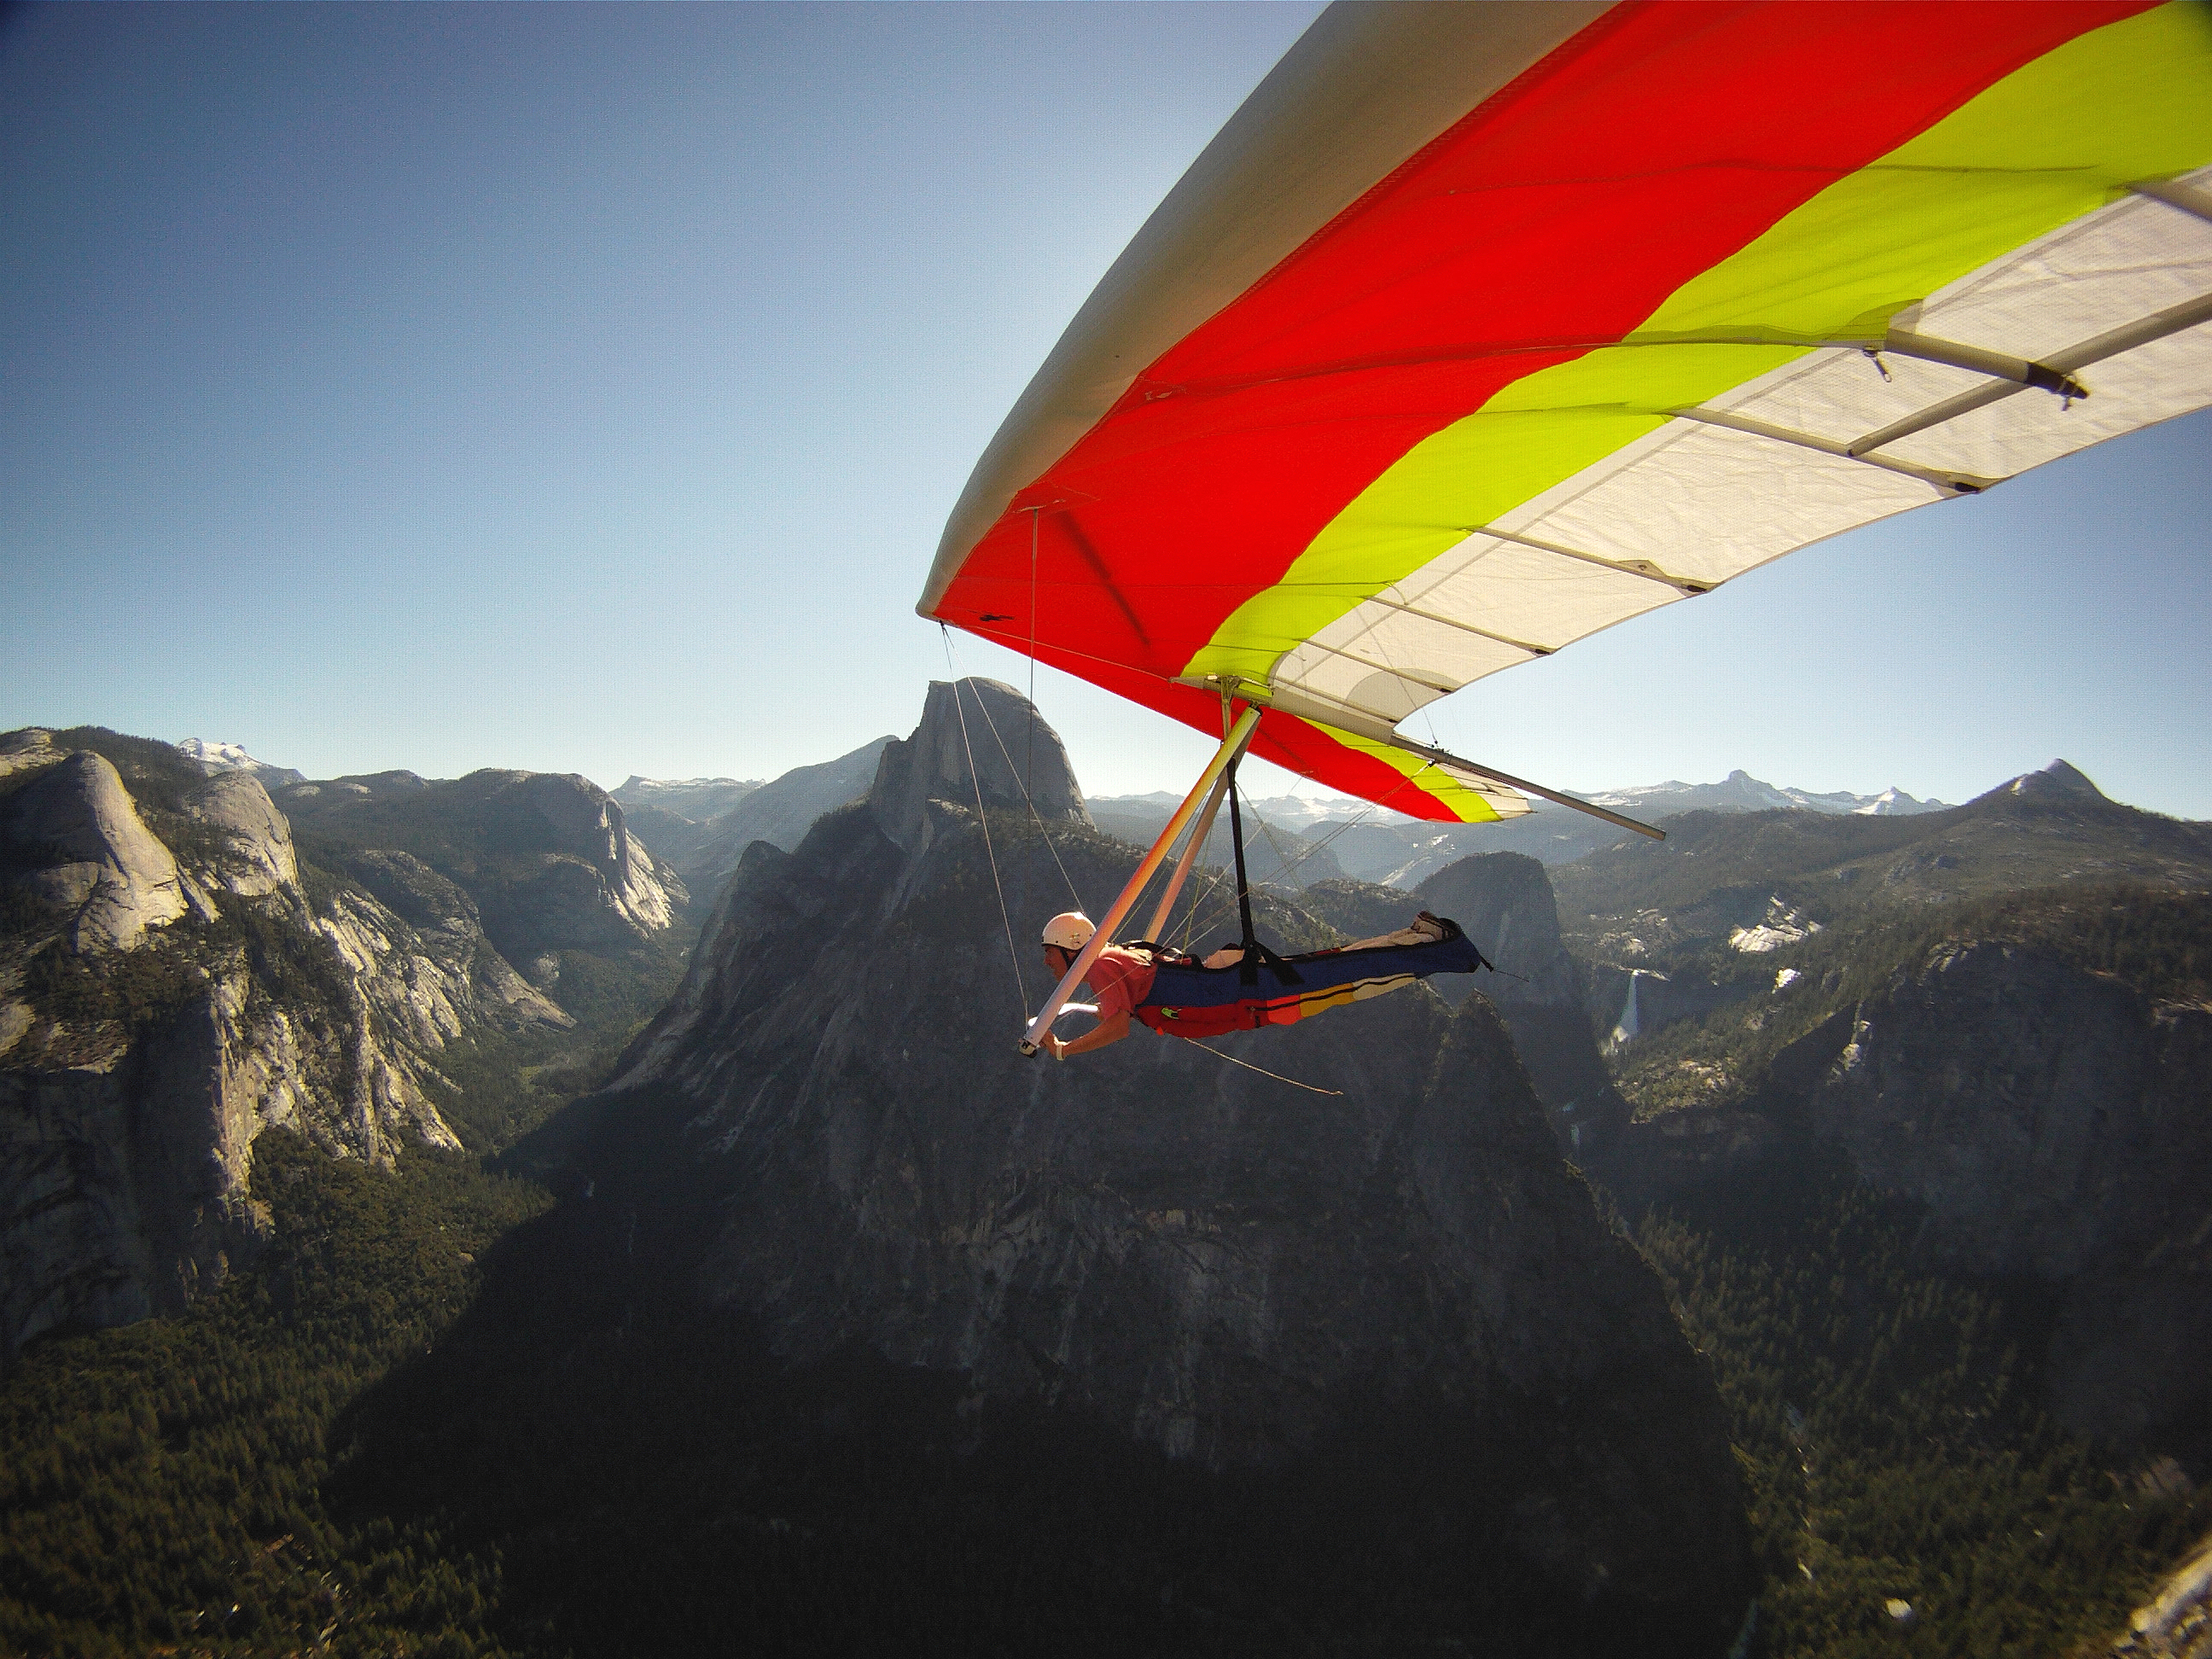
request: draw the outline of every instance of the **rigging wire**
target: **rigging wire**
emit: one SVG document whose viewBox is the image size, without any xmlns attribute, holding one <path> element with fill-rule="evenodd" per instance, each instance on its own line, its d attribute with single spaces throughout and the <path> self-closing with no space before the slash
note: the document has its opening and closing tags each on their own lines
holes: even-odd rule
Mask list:
<svg viewBox="0 0 2212 1659">
<path fill-rule="evenodd" d="M 1378 803 L 1364 803 L 1360 811 L 1351 819 L 1340 824 L 1320 842 L 1310 845 L 1294 859 L 1285 859 L 1280 847 L 1269 833 L 1270 846 L 1279 857 L 1279 866 L 1257 884 L 1273 889 L 1272 884 L 1291 874 L 1306 860 L 1349 830 L 1356 827 L 1377 808 Z M 1190 939 L 1197 931 L 1206 900 L 1223 878 L 1226 866 L 1214 866 L 1206 883 L 1191 900 L 1180 935 L 1179 948 L 1187 948 Z M 1394 794 L 1406 785 L 1401 783 L 1389 793 Z M 1259 818 L 1263 832 L 1267 830 L 1266 820 Z M 1212 916 L 1204 917 L 1210 925 Z"/>
<path fill-rule="evenodd" d="M 1276 827 L 1265 818 L 1255 814 L 1255 823 L 1279 861 L 1276 870 L 1262 879 L 1263 884 L 1290 875 L 1317 850 L 1310 844 L 1305 851 L 1294 856 L 1285 851 L 1276 833 Z"/>
<path fill-rule="evenodd" d="M 1319 927 L 1330 927 L 1273 890 L 1271 884 L 1294 872 L 1302 864 L 1361 823 L 1434 765 L 1428 762 L 1384 794 L 1380 800 L 1365 803 L 1361 811 L 1293 859 L 1283 863 L 1259 884 L 1271 887 L 1271 896 Z M 1193 902 L 1182 932 L 1180 948 L 1187 949 L 1190 938 L 1200 931 L 1200 908 L 1223 878 L 1218 867 Z M 1279 857 L 1282 851 L 1270 835 L 1270 842 Z M 1204 921 L 1210 927 L 1213 919 L 1209 914 Z M 1266 820 L 1259 821 L 1265 830 Z"/>
<path fill-rule="evenodd" d="M 1279 863 L 1275 872 L 1250 885 L 1267 888 L 1268 898 L 1291 910 L 1328 934 L 1341 937 L 1341 931 L 1298 904 L 1272 884 L 1320 848 L 1319 845 L 1310 848 L 1296 860 Z M 1212 913 L 1200 914 L 1208 897 L 1226 875 L 1225 866 L 1216 866 L 1212 875 L 1192 902 L 1177 948 L 1188 951 L 1191 937 L 1200 930 L 1201 921 L 1209 927 L 1215 918 Z M 1282 851 L 1263 819 L 1256 819 L 1279 860 L 1283 858 Z M 1220 919 L 1226 921 L 1226 903 L 1224 900 Z"/>
<path fill-rule="evenodd" d="M 1015 974 L 1021 1007 L 1025 1016 L 1029 1008 L 1025 981 L 1015 942 L 982 799 L 979 774 L 976 769 L 960 695 L 961 683 L 957 672 L 952 685 L 955 704 L 976 799 L 977 812 L 1010 956 Z M 941 623 L 940 629 L 946 641 L 949 667 L 951 664 L 950 634 Z M 981 696 L 976 694 L 980 709 L 981 706 Z"/>
<path fill-rule="evenodd" d="M 1082 900 L 1058 853 L 1026 783 L 1018 780 L 1027 808 L 1062 878 L 1076 909 L 1082 909 Z M 976 693 L 977 703 L 1011 775 L 1014 772 L 1008 750 L 981 696 Z M 951 641 L 948 627 L 940 623 L 940 629 L 946 644 L 949 668 L 952 664 L 957 652 Z M 1030 705 L 1031 739 L 1033 744 L 1036 711 L 1033 701 Z M 952 668 L 957 685 L 962 677 L 957 668 Z"/>
<path fill-rule="evenodd" d="M 1024 778 L 1025 796 L 1032 781 L 1036 717 L 1036 640 L 1037 635 L 1039 527 L 1041 523 L 1041 505 L 1032 507 L 1032 534 L 1030 564 L 1030 617 L 1028 745 Z"/>
</svg>

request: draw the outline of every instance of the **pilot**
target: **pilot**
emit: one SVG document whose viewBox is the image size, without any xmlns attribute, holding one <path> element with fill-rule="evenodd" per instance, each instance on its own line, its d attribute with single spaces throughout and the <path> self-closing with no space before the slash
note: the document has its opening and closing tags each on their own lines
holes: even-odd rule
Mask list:
<svg viewBox="0 0 2212 1659">
<path fill-rule="evenodd" d="M 1103 1048 L 1127 1036 L 1133 1018 L 1158 1028 L 1159 1010 L 1142 1015 L 1158 976 L 1158 964 L 1145 952 L 1109 944 L 1097 956 L 1085 973 L 1097 1007 L 1097 1024 L 1078 1038 L 1065 1042 L 1048 1031 L 1038 1046 L 1058 1060 Z M 1382 949 L 1430 946 L 1449 941 L 1461 944 L 1471 961 L 1443 963 L 1417 971 L 1470 970 L 1483 959 L 1455 926 L 1423 911 L 1407 928 L 1313 956 L 1291 959 L 1303 964 L 1329 957 L 1341 961 L 1353 952 Z M 1080 910 L 1054 915 L 1044 927 L 1041 941 L 1046 966 L 1056 980 L 1064 976 L 1097 929 Z M 1195 964 L 1208 970 L 1235 966 L 1244 958 L 1242 945 L 1227 945 Z M 1176 958 L 1187 969 L 1188 959 Z M 1256 1014 L 1254 1023 L 1267 1023 Z"/>
</svg>

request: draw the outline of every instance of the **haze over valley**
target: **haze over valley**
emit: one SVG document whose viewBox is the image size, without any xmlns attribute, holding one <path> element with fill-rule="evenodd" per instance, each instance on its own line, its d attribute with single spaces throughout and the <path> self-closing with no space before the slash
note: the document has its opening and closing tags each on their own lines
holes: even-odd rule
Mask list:
<svg viewBox="0 0 2212 1659">
<path fill-rule="evenodd" d="M 1773 1652 L 1825 1653 L 1892 1601 L 1931 1639 L 2105 1640 L 2153 1593 L 2199 1516 L 2208 1424 L 2212 829 L 2114 804 L 2062 761 L 1964 805 L 1803 795 L 1746 778 L 1615 793 L 1668 836 L 1483 852 L 1479 836 L 1289 796 L 1250 803 L 1261 938 L 1287 951 L 1389 930 L 1421 907 L 1458 918 L 1497 968 L 1199 1049 L 1152 1036 L 1060 1068 L 1014 1055 L 1011 1034 L 1043 987 L 1006 938 L 1072 898 L 1099 909 L 1169 804 L 1085 796 L 1052 728 L 968 762 L 958 720 L 1024 729 L 1034 714 L 1010 687 L 934 684 L 915 730 L 769 780 L 588 781 L 517 771 L 310 780 L 231 746 L 29 727 L 0 738 L 8 912 L 0 948 L 0 1216 L 10 1476 L 6 1640 L 64 1650 L 100 1631 L 278 1650 L 322 1632 L 341 1649 L 434 1638 L 487 1651 L 689 1650 L 738 1625 L 765 1644 L 861 1647 L 920 1615 L 973 1635 L 1013 1618 L 1056 1647 L 1107 1615 L 1117 1644 L 1261 1652 L 1284 1619 L 1338 1640 L 1497 1640 L 1555 1652 L 1720 1652 L 1757 1606 Z M 81 1541 L 88 1504 L 118 1506 L 174 1565 L 128 1593 Z M 1233 933 L 1218 866 L 1192 884 L 1176 937 Z M 215 1406 L 185 1399 L 245 1364 L 261 1381 Z M 1929 1530 L 1926 1506 L 1976 1505 L 1985 1522 Z M 71 1425 L 91 1399 L 119 1425 L 96 1443 Z"/>
</svg>

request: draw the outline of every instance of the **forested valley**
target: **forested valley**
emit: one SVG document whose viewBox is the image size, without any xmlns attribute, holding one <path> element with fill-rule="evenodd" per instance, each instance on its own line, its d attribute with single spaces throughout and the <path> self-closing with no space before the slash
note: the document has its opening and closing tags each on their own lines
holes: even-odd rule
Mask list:
<svg viewBox="0 0 2212 1659">
<path fill-rule="evenodd" d="M 268 1245 L 218 1289 L 172 1316 L 43 1334 L 0 1372 L 0 1651 L 33 1655 L 611 1655 L 650 1652 L 1212 1654 L 1704 1652 L 1800 1656 L 2100 1654 L 2212 1520 L 2197 1461 L 2105 1444 L 2052 1420 L 2039 1368 L 2057 1312 L 2049 1286 L 2029 1276 L 1967 1272 L 1929 1252 L 1920 1210 L 1859 1180 L 1832 1146 L 1675 1187 L 1631 1207 L 1600 1182 L 1589 1200 L 1643 1254 L 1720 1392 L 1750 1521 L 1755 1601 L 1735 1630 L 1627 1642 L 1605 1597 L 1477 1570 L 1521 1521 L 1481 1501 L 1524 1478 L 1528 1447 L 1429 1438 L 1370 1415 L 1281 1466 L 1207 1469 L 1050 1401 L 985 1398 L 957 1375 L 892 1364 L 860 1345 L 787 1364 L 757 1324 L 696 1294 L 720 1192 L 653 1152 L 696 1109 L 678 1093 L 602 1091 L 678 971 L 676 952 L 631 960 L 569 951 L 562 973 L 580 1022 L 449 1042 L 425 1085 L 461 1146 L 410 1146 L 386 1169 L 272 1127 L 252 1144 L 251 1194 L 266 1212 Z M 1806 935 L 1781 957 L 1824 1000 L 1793 1011 L 1741 998 L 1625 1047 L 1612 1064 L 1640 1123 L 1667 1120 L 1686 1065 L 1743 1080 L 1723 1104 L 1758 1101 L 1754 1080 L 1792 1041 L 1966 941 L 2044 950 L 2078 971 L 2166 1000 L 2203 996 L 2203 895 L 2105 884 L 2004 902 L 1977 896 Z M 161 1018 L 172 980 L 55 955 L 35 988 L 52 1011 L 118 1028 Z M 210 937 L 315 985 L 343 967 L 307 933 L 251 935 L 250 910 L 227 903 Z M 301 837 L 330 866 L 362 855 L 328 827 Z M 358 890 L 309 861 L 311 903 Z"/>
</svg>

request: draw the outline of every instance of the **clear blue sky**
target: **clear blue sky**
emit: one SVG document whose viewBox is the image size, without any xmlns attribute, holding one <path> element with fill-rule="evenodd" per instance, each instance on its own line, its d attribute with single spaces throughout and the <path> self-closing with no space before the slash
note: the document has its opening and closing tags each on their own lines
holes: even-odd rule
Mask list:
<svg viewBox="0 0 2212 1659">
<path fill-rule="evenodd" d="M 984 443 L 1091 285 L 1177 176 L 1315 12 L 1311 5 L 59 8 L 0 22 L 0 726 L 94 722 L 153 736 L 222 738 L 316 775 L 403 766 L 434 776 L 500 764 L 592 775 L 769 775 L 911 726 L 944 647 L 911 610 L 944 520 Z M 2190 817 L 2212 813 L 2212 421 L 2202 415 L 1819 548 L 1459 695 L 1432 715 L 1446 745 L 1536 779 L 1583 789 L 1746 769 L 1778 783 L 1960 798 L 2063 754 L 2119 798 Z M 1096 793 L 1182 787 L 1206 749 L 1200 738 L 1046 670 L 1039 698 Z M 965 640 L 960 667 L 1023 682 L 1023 659 Z"/>
</svg>

